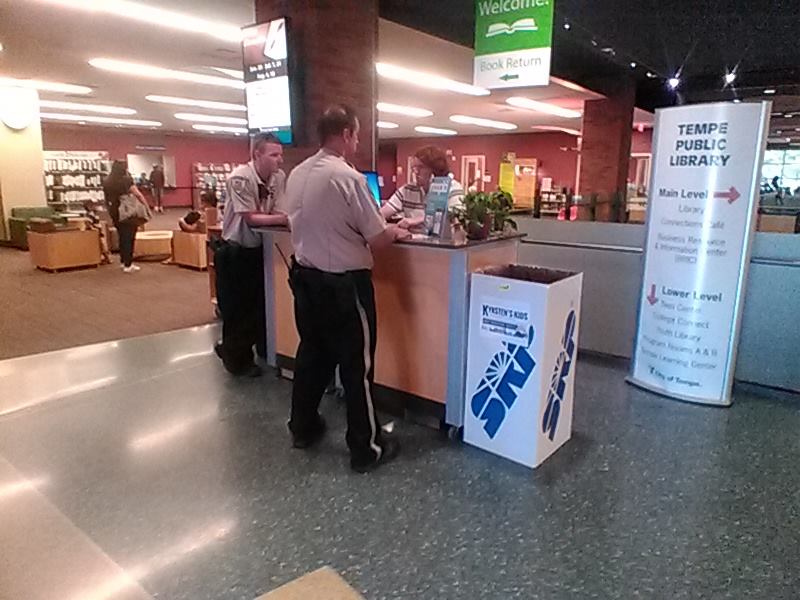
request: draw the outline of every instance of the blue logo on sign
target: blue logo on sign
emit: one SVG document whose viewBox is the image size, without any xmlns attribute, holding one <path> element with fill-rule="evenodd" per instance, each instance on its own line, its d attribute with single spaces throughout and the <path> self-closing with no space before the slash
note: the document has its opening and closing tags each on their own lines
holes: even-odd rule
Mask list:
<svg viewBox="0 0 800 600">
<path fill-rule="evenodd" d="M 503 342 L 503 350 L 494 355 L 471 400 L 471 409 L 474 416 L 484 422 L 484 430 L 492 440 L 495 436 L 517 398 L 519 390 L 525 386 L 535 367 L 535 362 L 529 351 L 534 338 L 534 329 L 530 326 L 526 346 Z"/>
<path fill-rule="evenodd" d="M 576 328 L 576 315 L 573 309 L 567 317 L 562 342 L 562 349 L 558 356 L 551 380 L 547 406 L 542 421 L 542 431 L 552 440 L 554 439 L 567 382 L 567 378 L 570 372 L 573 361 L 576 345 L 574 337 Z"/>
</svg>

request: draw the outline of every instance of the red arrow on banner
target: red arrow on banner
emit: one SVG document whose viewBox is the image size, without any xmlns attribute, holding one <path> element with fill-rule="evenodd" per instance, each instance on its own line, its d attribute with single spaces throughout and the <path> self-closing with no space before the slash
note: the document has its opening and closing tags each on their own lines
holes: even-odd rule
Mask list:
<svg viewBox="0 0 800 600">
<path fill-rule="evenodd" d="M 656 285 L 652 283 L 650 292 L 648 296 L 646 297 L 651 306 L 657 304 L 658 300 L 656 293 Z"/>
<path fill-rule="evenodd" d="M 721 192 L 715 192 L 714 197 L 718 199 L 727 199 L 730 205 L 742 196 L 735 187 L 731 186 L 727 191 Z"/>
</svg>

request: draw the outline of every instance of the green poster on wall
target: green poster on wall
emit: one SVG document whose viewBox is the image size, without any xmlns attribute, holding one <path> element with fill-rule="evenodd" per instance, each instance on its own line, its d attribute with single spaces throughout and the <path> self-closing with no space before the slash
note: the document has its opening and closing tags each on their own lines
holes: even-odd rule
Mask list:
<svg viewBox="0 0 800 600">
<path fill-rule="evenodd" d="M 476 0 L 474 84 L 489 89 L 549 85 L 554 5 L 555 0 Z"/>
</svg>

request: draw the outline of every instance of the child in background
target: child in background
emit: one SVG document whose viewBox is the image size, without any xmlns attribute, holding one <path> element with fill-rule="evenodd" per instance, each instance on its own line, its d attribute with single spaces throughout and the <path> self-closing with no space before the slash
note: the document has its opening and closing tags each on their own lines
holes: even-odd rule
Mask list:
<svg viewBox="0 0 800 600">
<path fill-rule="evenodd" d="M 181 231 L 188 232 L 197 232 L 204 233 L 206 230 L 205 211 L 209 208 L 216 208 L 217 204 L 217 197 L 213 190 L 208 190 L 202 193 L 200 200 L 201 207 L 199 211 L 192 210 L 179 220 L 178 224 Z"/>
<path fill-rule="evenodd" d="M 103 225 L 98 212 L 98 204 L 91 200 L 86 200 L 83 204 L 86 218 L 88 219 L 91 227 L 99 232 L 99 238 L 101 257 L 101 264 L 110 264 L 111 261 L 107 238 L 105 234 L 107 230 Z"/>
</svg>

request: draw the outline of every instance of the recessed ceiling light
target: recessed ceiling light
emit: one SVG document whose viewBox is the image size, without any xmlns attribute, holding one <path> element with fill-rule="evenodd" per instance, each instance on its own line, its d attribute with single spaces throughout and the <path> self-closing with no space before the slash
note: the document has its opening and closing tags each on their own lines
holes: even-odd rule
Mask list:
<svg viewBox="0 0 800 600">
<path fill-rule="evenodd" d="M 631 61 L 633 62 L 630 62 L 630 66 L 633 70 L 634 69 L 637 67 L 637 63 L 635 61 Z"/>
<path fill-rule="evenodd" d="M 456 123 L 473 125 L 481 127 L 504 130 L 515 130 L 519 127 L 512 123 L 505 122 L 486 119 L 462 115 L 450 115 L 450 120 Z"/>
<path fill-rule="evenodd" d="M 130 76 L 182 81 L 207 85 L 243 89 L 245 85 L 242 81 L 215 76 L 206 75 L 143 64 L 104 58 L 94 58 L 89 61 L 90 65 L 96 68 L 124 74 Z"/>
<path fill-rule="evenodd" d="M 196 130 L 213 133 L 225 133 L 244 134 L 248 133 L 248 129 L 238 127 L 210 125 L 206 124 L 195 124 L 191 127 Z"/>
<path fill-rule="evenodd" d="M 739 98 L 735 99 L 732 101 L 737 104 L 742 102 L 741 99 L 737 99 Z"/>
<path fill-rule="evenodd" d="M 776 90 L 771 88 L 767 88 L 769 89 L 765 89 L 763 93 L 766 95 L 774 95 L 776 92 Z"/>
<path fill-rule="evenodd" d="M 8 77 L 0 76 L 0 85 L 4 85 L 37 89 L 41 91 L 47 91 L 71 94 L 78 94 L 83 95 L 91 93 L 92 89 L 86 86 L 77 85 L 46 81 L 31 79 L 19 79 Z"/>
<path fill-rule="evenodd" d="M 146 95 L 146 100 L 153 102 L 176 105 L 197 107 L 220 110 L 229 110 L 233 111 L 246 112 L 247 106 L 240 104 L 212 101 L 200 100 L 187 98 L 157 95 Z"/>
<path fill-rule="evenodd" d="M 200 18 L 184 13 L 162 9 L 150 4 L 146 4 L 125 0 L 40 0 L 74 9 L 79 9 L 95 13 L 101 12 L 145 23 L 149 26 L 164 27 L 188 32 L 205 34 L 221 40 L 239 43 L 242 38 L 241 30 L 238 25 L 223 23 Z"/>
<path fill-rule="evenodd" d="M 88 104 L 62 101 L 40 100 L 40 106 L 44 108 L 67 110 L 80 110 L 94 113 L 124 115 L 131 115 L 136 114 L 136 110 L 130 108 L 114 106 L 104 105 Z"/>
<path fill-rule="evenodd" d="M 424 126 L 415 126 L 415 131 L 428 134 L 448 136 L 452 135 L 456 135 L 459 133 L 457 131 L 449 129 L 439 128 Z"/>
<path fill-rule="evenodd" d="M 724 78 L 725 84 L 729 85 L 733 84 L 737 77 L 735 72 L 729 72 L 725 74 Z"/>
<path fill-rule="evenodd" d="M 60 113 L 41 113 L 40 116 L 43 119 L 84 123 L 110 124 L 117 125 L 125 125 L 147 127 L 161 127 L 162 123 L 158 121 L 131 119 L 126 119 L 110 117 L 102 117 L 90 115 L 80 115 Z"/>
<path fill-rule="evenodd" d="M 657 77 L 658 76 L 654 73 L 650 71 L 649 70 L 646 74 L 647 77 L 652 79 Z"/>
<path fill-rule="evenodd" d="M 576 110 L 568 109 L 552 104 L 538 101 L 523 97 L 512 97 L 505 100 L 509 105 L 565 118 L 580 118 L 582 113 Z"/>
<path fill-rule="evenodd" d="M 416 107 L 406 106 L 382 102 L 378 102 L 376 108 L 381 112 L 397 114 L 416 117 L 426 117 L 431 116 L 435 113 L 426 109 Z"/>
<path fill-rule="evenodd" d="M 205 123 L 216 123 L 230 125 L 247 125 L 247 119 L 238 117 L 233 117 L 210 115 L 191 113 L 175 113 L 175 119 Z"/>
<path fill-rule="evenodd" d="M 452 92 L 475 96 L 481 96 L 490 95 L 490 91 L 486 89 L 457 81 L 448 78 L 433 74 L 414 70 L 386 63 L 379 62 L 375 64 L 378 74 L 389 79 L 402 81 L 407 84 L 426 88 Z"/>
<path fill-rule="evenodd" d="M 569 22 L 565 22 L 563 26 L 563 27 L 565 30 L 569 30 L 571 29 L 571 25 Z"/>
<path fill-rule="evenodd" d="M 533 126 L 532 129 L 540 131 L 554 132 L 558 132 L 567 133 L 567 134 L 580 137 L 583 134 L 579 131 L 574 129 L 555 126 L 541 125 Z"/>
<path fill-rule="evenodd" d="M 670 88 L 674 90 L 678 88 L 680 85 L 681 81 L 679 77 L 675 76 L 668 79 L 668 84 Z"/>
<path fill-rule="evenodd" d="M 399 128 L 399 124 L 391 122 L 385 121 L 378 121 L 376 124 L 377 127 L 383 129 L 394 129 Z"/>
</svg>

